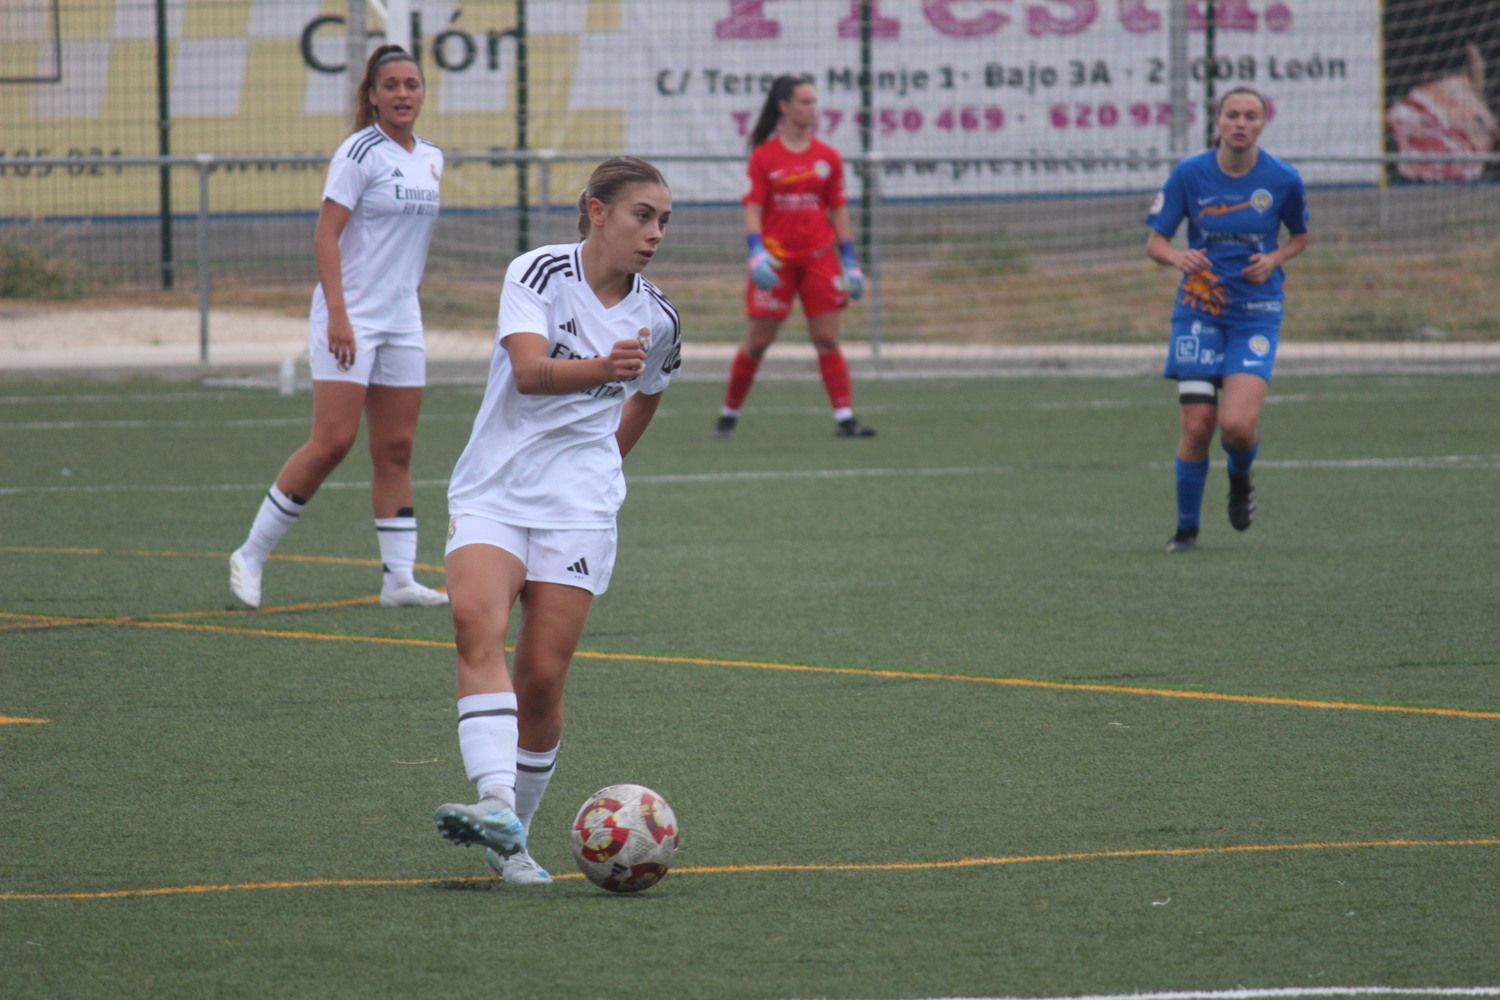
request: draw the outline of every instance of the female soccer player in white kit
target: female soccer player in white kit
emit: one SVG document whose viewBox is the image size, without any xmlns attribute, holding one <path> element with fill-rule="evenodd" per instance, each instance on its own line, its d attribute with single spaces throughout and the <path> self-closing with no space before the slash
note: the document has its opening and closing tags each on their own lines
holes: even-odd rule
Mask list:
<svg viewBox="0 0 1500 1000">
<path fill-rule="evenodd" d="M 313 244 L 319 280 L 311 306 L 309 358 L 314 389 L 313 424 L 309 439 L 285 463 L 260 506 L 244 544 L 230 556 L 230 588 L 248 607 L 260 606 L 263 565 L 306 504 L 355 443 L 363 411 L 368 427 L 372 465 L 371 496 L 383 569 L 382 606 L 446 605 L 446 596 L 417 582 L 412 574 L 418 545 L 409 466 L 425 382 L 425 350 L 418 292 L 439 207 L 439 185 L 445 162 L 441 150 L 415 135 L 414 126 L 426 96 L 420 66 L 399 46 L 385 45 L 372 52 L 356 97 L 355 131 L 343 141 L 331 160 Z"/>
<path fill-rule="evenodd" d="M 562 728 L 564 683 L 592 601 L 608 587 L 616 552 L 616 515 L 626 493 L 621 460 L 640 439 L 681 361 L 678 313 L 662 293 L 641 275 L 661 243 L 671 210 L 671 193 L 657 168 L 637 158 L 615 157 L 596 167 L 579 201 L 581 243 L 537 248 L 515 259 L 507 269 L 486 391 L 471 436 L 451 478 L 446 570 L 457 644 L 458 735 L 467 776 L 478 785 L 478 803 L 442 805 L 435 816 L 440 833 L 457 844 L 483 843 L 489 865 L 508 882 L 537 884 L 551 881 L 525 848 L 529 826 L 554 770 Z M 509 671 L 504 650 L 510 612 L 519 597 L 525 610 Z"/>
</svg>

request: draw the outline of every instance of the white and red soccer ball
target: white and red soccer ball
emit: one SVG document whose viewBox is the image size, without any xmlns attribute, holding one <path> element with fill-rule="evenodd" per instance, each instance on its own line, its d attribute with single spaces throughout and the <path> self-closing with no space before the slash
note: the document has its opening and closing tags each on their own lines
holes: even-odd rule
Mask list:
<svg viewBox="0 0 1500 1000">
<path fill-rule="evenodd" d="M 609 891 L 623 893 L 644 890 L 663 879 L 673 862 L 681 837 L 674 813 L 663 797 L 649 788 L 635 784 L 616 784 L 600 789 L 586 800 L 576 815 L 570 837 L 574 857 L 582 873 L 595 884 Z"/>
</svg>

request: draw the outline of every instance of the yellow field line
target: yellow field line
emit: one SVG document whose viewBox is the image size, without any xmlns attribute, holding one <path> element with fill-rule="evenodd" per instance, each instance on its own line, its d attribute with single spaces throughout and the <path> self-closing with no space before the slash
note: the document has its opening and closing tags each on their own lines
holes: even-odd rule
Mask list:
<svg viewBox="0 0 1500 1000">
<path fill-rule="evenodd" d="M 1500 711 L 1364 703 L 1133 686 L 1049 681 L 1010 677 L 991 677 L 858 668 L 813 666 L 770 662 L 627 654 L 580 652 L 575 654 L 578 658 L 835 674 L 907 680 L 960 682 L 1052 690 L 1330 710 L 1425 715 L 1448 717 L 1500 720 Z M 68 619 L 45 616 L 19 616 L 0 613 L 0 617 L 47 618 L 45 625 L 80 624 L 119 624 L 148 628 L 170 628 L 175 624 L 165 619 L 260 613 L 264 614 L 358 605 L 374 602 L 373 596 L 336 602 L 298 604 L 253 610 L 199 611 L 167 613 L 150 620 L 130 620 L 110 618 Z M 238 632 L 269 637 L 451 648 L 450 642 L 315 633 L 283 630 L 176 624 L 180 628 L 195 628 L 212 632 Z M 274 554 L 270 558 L 286 561 L 373 567 L 380 565 L 379 560 L 326 556 Z M 106 554 L 101 549 L 0 546 L 0 552 L 96 555 Z M 228 558 L 224 553 L 135 550 L 120 554 L 154 558 Z M 4 630 L 44 627 L 44 623 L 0 626 Z M 419 569 L 442 572 L 442 567 L 418 564 Z"/>
<path fill-rule="evenodd" d="M 1500 847 L 1500 837 L 1444 840 L 1401 839 L 1346 841 L 1318 841 L 1284 844 L 1252 844 L 1215 847 L 1134 849 L 965 858 L 924 862 L 820 864 L 769 864 L 713 866 L 684 866 L 673 869 L 678 875 L 745 874 L 750 873 L 802 873 L 926 871 L 1025 864 L 1249 854 L 1391 848 Z M 175 886 L 83 892 L 36 893 L 0 893 L 0 901 L 89 900 L 302 888 L 355 888 L 495 882 L 493 876 L 446 876 L 397 879 L 324 879 Z M 553 876 L 558 879 L 577 879 L 583 877 L 576 872 Z"/>
<path fill-rule="evenodd" d="M 251 635 L 276 638 L 289 638 L 321 641 L 350 642 L 419 647 L 453 649 L 453 643 L 449 641 L 355 635 L 347 635 L 237 626 L 229 626 L 162 620 L 133 620 L 120 623 L 134 627 Z"/>
<path fill-rule="evenodd" d="M 1491 711 L 1333 701 L 1116 685 L 1046 681 L 1023 678 L 916 672 L 863 668 L 834 667 L 682 657 L 576 652 L 575 657 L 601 659 L 648 660 L 652 662 L 856 675 L 894 679 L 959 682 L 1070 691 L 1283 706 L 1332 710 L 1420 714 L 1500 720 L 1500 711 Z"/>
<path fill-rule="evenodd" d="M 1092 693 L 1327 710 L 1500 720 L 1500 711 L 1353 702 L 1252 695 L 1178 689 L 1052 681 L 1023 678 L 921 672 L 866 668 L 818 666 L 774 662 L 637 654 L 576 651 L 576 659 L 723 667 L 867 677 L 900 680 L 935 681 Z M 143 628 L 171 629 L 317 641 L 350 642 L 425 648 L 453 649 L 450 641 L 340 634 L 143 619 L 53 619 L 57 624 L 104 623 Z"/>
<path fill-rule="evenodd" d="M 61 623 L 51 620 L 34 620 L 32 621 L 17 621 L 6 624 L 0 626 L 0 632 L 55 628 Z M 61 624 L 75 624 L 72 622 L 64 622 Z"/>
<path fill-rule="evenodd" d="M 42 725 L 49 724 L 50 720 L 33 718 L 15 717 L 0 715 L 0 725 L 14 725 L 29 724 Z"/>
<path fill-rule="evenodd" d="M 371 594 L 360 597 L 318 602 L 306 602 L 253 609 L 247 608 L 237 608 L 221 610 L 199 610 L 179 612 L 164 612 L 153 616 L 158 620 L 165 620 L 229 615 L 239 617 L 246 615 L 284 613 L 372 605 L 377 603 L 379 599 L 378 595 Z"/>
<path fill-rule="evenodd" d="M 110 616 L 80 617 L 27 613 L 0 612 L 0 618 L 15 620 L 13 625 L 0 627 L 22 628 L 59 627 L 80 625 L 111 624 L 123 625 L 130 622 L 129 618 L 122 616 Z"/>
<path fill-rule="evenodd" d="M 229 553 L 180 551 L 130 550 L 111 552 L 97 548 L 45 547 L 20 546 L 0 546 L 0 553 L 59 555 L 111 555 L 148 558 L 228 559 Z M 330 565 L 341 565 L 367 567 L 378 567 L 382 562 L 378 559 L 272 553 L 269 558 L 273 560 Z M 425 571 L 443 573 L 445 568 L 440 565 L 416 563 L 414 568 Z"/>
</svg>

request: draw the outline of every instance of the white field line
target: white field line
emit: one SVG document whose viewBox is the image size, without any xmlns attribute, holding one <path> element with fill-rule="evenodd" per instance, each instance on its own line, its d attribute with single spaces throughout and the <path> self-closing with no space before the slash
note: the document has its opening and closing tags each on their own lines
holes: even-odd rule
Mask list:
<svg viewBox="0 0 1500 1000">
<path fill-rule="evenodd" d="M 213 430 L 254 429 L 294 426 L 310 427 L 310 417 L 304 414 L 294 417 L 276 417 L 229 419 L 208 421 L 149 418 L 98 420 L 72 420 L 0 422 L 0 432 L 91 430 L 141 430 L 156 431 L 168 429 L 209 429 Z M 473 421 L 473 414 L 452 414 L 434 413 L 421 416 L 423 422 Z"/>
<path fill-rule="evenodd" d="M 650 474 L 630 475 L 630 485 L 656 485 L 810 481 L 829 480 L 950 478 L 1021 473 L 1040 466 L 1002 464 L 923 468 L 868 468 Z M 1500 454 L 1307 460 L 1260 460 L 1256 466 L 1294 470 L 1390 470 L 1401 471 L 1445 469 L 1500 470 Z M 258 493 L 266 488 L 266 482 L 255 483 L 185 484 L 92 484 L 0 487 L 0 496 L 116 494 L 133 493 Z M 322 490 L 365 490 L 370 487 L 363 481 L 331 481 L 323 483 Z M 449 482 L 445 479 L 414 480 L 414 488 L 445 488 Z M 1168 468 L 1168 463 L 1152 462 L 1149 468 Z"/>
<path fill-rule="evenodd" d="M 1260 1000 L 1264 998 L 1401 996 L 1470 997 L 1500 996 L 1500 986 L 1452 987 L 1404 987 L 1365 986 L 1361 987 L 1315 987 L 1245 988 L 1228 990 L 1186 991 L 1075 995 L 1048 997 L 996 997 L 932 998 L 928 1000 Z"/>
<path fill-rule="evenodd" d="M 1085 411 L 1169 407 L 1173 401 L 1166 395 L 1160 398 L 1015 401 L 1000 399 L 966 399 L 957 403 L 888 405 L 872 404 L 861 407 L 861 413 L 880 414 L 954 409 L 974 413 Z M 291 417 L 235 418 L 208 421 L 143 418 L 93 420 L 82 419 L 0 422 L 0 432 L 80 430 L 148 430 L 208 428 L 219 429 L 255 429 L 309 424 L 307 415 Z M 162 401 L 197 401 L 223 397 L 217 393 L 184 393 L 155 396 L 149 394 L 102 397 L 93 396 L 11 397 L 0 396 L 0 403 L 74 404 L 106 399 L 147 403 Z M 1367 392 L 1271 394 L 1266 401 L 1271 405 L 1334 403 L 1378 400 L 1385 404 L 1426 397 Z M 806 416 L 827 415 L 827 406 L 795 405 L 756 407 L 751 413 L 764 416 Z M 423 422 L 472 422 L 476 408 L 451 413 L 429 407 L 422 415 Z M 686 411 L 665 406 L 657 414 L 664 419 L 691 418 Z"/>
</svg>

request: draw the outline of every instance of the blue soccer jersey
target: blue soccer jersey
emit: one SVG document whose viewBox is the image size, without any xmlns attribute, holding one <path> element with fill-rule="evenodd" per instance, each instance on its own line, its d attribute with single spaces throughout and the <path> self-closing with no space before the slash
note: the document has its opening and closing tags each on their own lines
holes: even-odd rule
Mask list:
<svg viewBox="0 0 1500 1000">
<path fill-rule="evenodd" d="M 1282 223 L 1293 235 L 1307 232 L 1308 217 L 1305 190 L 1297 170 L 1264 150 L 1258 150 L 1255 166 L 1245 175 L 1236 177 L 1225 174 L 1218 164 L 1216 150 L 1211 149 L 1184 159 L 1173 169 L 1146 216 L 1147 225 L 1170 240 L 1184 219 L 1188 220 L 1188 247 L 1204 251 L 1212 265 L 1211 270 L 1183 276 L 1177 291 L 1175 312 L 1217 318 L 1281 311 L 1283 272 L 1277 268 L 1265 283 L 1257 285 L 1241 277 L 1252 255 L 1275 251 Z"/>
</svg>

